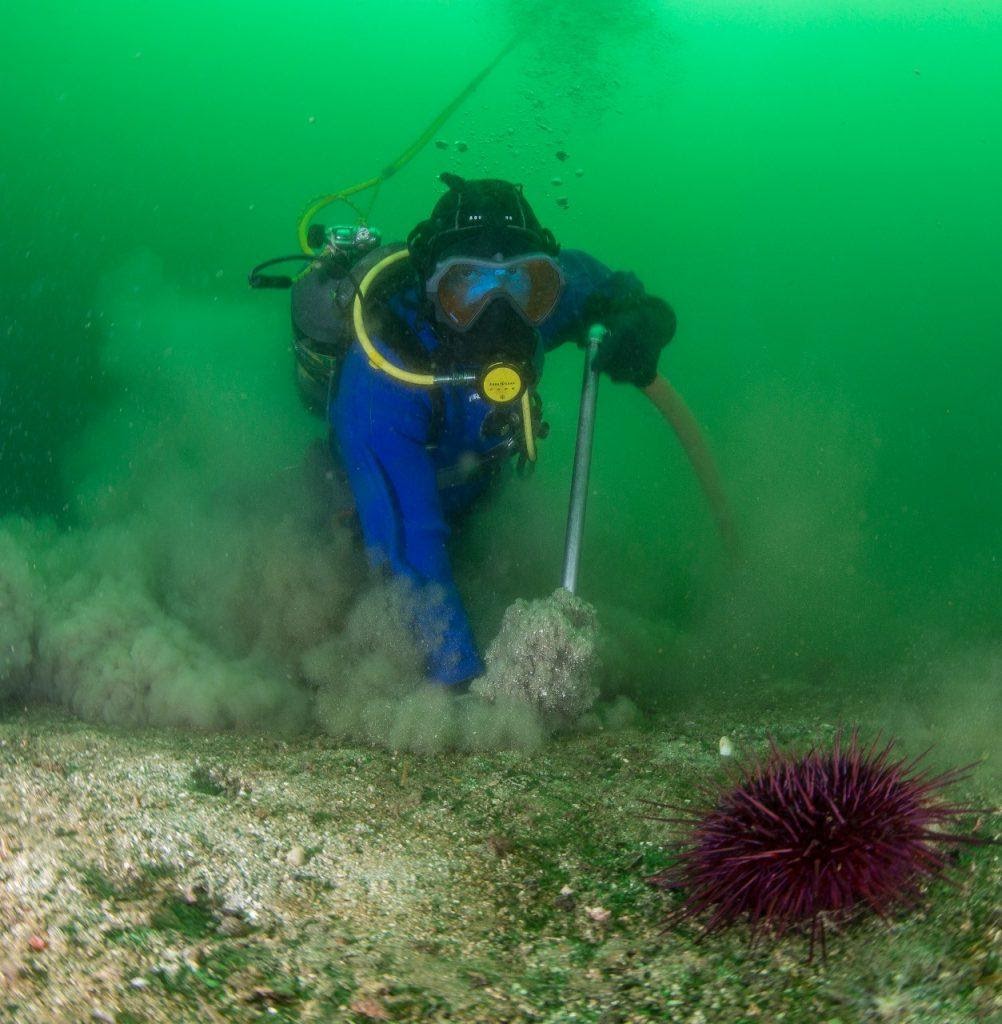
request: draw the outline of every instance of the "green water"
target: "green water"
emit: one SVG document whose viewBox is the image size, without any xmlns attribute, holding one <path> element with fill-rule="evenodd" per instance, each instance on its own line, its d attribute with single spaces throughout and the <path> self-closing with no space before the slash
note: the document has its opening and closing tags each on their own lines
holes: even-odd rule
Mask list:
<svg viewBox="0 0 1002 1024">
<path fill-rule="evenodd" d="M 746 567 L 729 573 L 684 457 L 640 395 L 603 382 L 582 594 L 596 603 L 619 651 L 612 685 L 646 707 L 707 690 L 797 702 L 848 685 L 872 691 L 876 720 L 983 753 L 999 727 L 1002 515 L 1000 240 L 1002 236 L 1002 11 L 982 2 L 563 3 L 399 2 L 295 6 L 206 2 L 84 4 L 41 0 L 4 15 L 5 97 L 0 172 L 3 302 L 0 318 L 0 509 L 12 534 L 7 613 L 60 637 L 60 620 L 93 588 L 117 591 L 117 619 L 157 620 L 159 661 L 185 660 L 194 635 L 224 659 L 266 658 L 289 665 L 301 621 L 271 644 L 272 619 L 296 618 L 294 581 L 260 618 L 200 608 L 196 584 L 259 557 L 284 509 L 273 498 L 321 428 L 298 408 L 288 374 L 286 296 L 248 293 L 245 274 L 256 261 L 295 249 L 295 218 L 309 199 L 371 176 L 403 149 L 513 33 L 534 29 L 439 134 L 447 149 L 430 145 L 382 189 L 371 217 L 389 237 L 402 237 L 436 199 L 440 170 L 516 179 L 559 240 L 636 274 L 677 308 L 680 332 L 660 365 L 696 411 L 715 449 L 747 541 Z M 549 361 L 543 391 L 552 428 L 535 481 L 514 485 L 457 540 L 457 571 L 486 644 L 508 599 L 546 594 L 558 581 L 580 357 L 568 349 Z M 129 721 L 137 696 L 76 702 L 68 680 L 56 695 L 88 716 Z M 46 655 L 67 680 L 104 655 L 94 641 L 82 655 Z M 256 570 L 228 577 L 225 602 L 252 604 Z M 203 515 L 226 541 L 195 565 Z M 32 688 L 38 664 L 25 646 L 11 689 Z M 165 564 L 188 580 L 164 583 Z"/>
</svg>

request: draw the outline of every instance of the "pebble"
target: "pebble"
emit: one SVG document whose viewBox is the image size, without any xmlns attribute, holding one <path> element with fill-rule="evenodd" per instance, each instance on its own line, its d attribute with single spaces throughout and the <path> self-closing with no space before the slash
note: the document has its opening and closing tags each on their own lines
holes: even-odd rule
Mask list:
<svg viewBox="0 0 1002 1024">
<path fill-rule="evenodd" d="M 301 846 L 294 846 L 288 852 L 286 856 L 286 860 L 289 865 L 295 867 L 301 867 L 306 863 L 307 857 L 305 849 Z"/>
<path fill-rule="evenodd" d="M 728 736 L 722 736 L 719 741 L 719 754 L 723 757 L 729 757 L 733 755 L 733 744 L 731 740 Z"/>
<path fill-rule="evenodd" d="M 233 916 L 224 916 L 217 927 L 217 932 L 224 937 L 242 937 L 251 933 L 253 929 L 249 922 L 241 917 Z"/>
<path fill-rule="evenodd" d="M 571 887 L 564 885 L 560 891 L 559 895 L 554 899 L 554 903 L 559 909 L 566 910 L 570 910 L 574 908 L 576 902 L 574 894 L 574 890 Z"/>
<path fill-rule="evenodd" d="M 463 141 L 456 141 L 455 146 L 456 150 L 461 153 L 467 152 L 469 147 L 467 143 Z"/>
<path fill-rule="evenodd" d="M 145 989 L 149 984 L 146 978 L 136 976 L 129 981 L 130 986 L 135 989 Z"/>
<path fill-rule="evenodd" d="M 449 147 L 449 143 L 445 140 L 439 139 L 435 141 L 435 146 L 440 150 L 447 150 Z"/>
<path fill-rule="evenodd" d="M 28 944 L 31 949 L 36 952 L 41 952 L 47 949 L 48 943 L 44 937 L 39 935 L 32 935 L 28 940 Z"/>
<path fill-rule="evenodd" d="M 91 1020 L 99 1024 L 115 1024 L 115 1019 L 109 1014 L 99 1009 L 94 1009 L 91 1014 Z"/>
</svg>

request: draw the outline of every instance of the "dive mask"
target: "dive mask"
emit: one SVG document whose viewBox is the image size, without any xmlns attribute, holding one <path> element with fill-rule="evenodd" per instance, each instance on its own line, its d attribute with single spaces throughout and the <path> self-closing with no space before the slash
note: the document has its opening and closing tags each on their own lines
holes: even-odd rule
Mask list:
<svg viewBox="0 0 1002 1024">
<path fill-rule="evenodd" d="M 497 298 L 504 299 L 526 323 L 534 327 L 542 323 L 555 309 L 565 285 L 563 272 L 556 261 L 548 255 L 535 253 L 506 260 L 498 260 L 464 257 L 452 257 L 438 264 L 426 284 L 426 291 L 441 322 L 460 332 L 470 329 L 490 303 Z"/>
</svg>

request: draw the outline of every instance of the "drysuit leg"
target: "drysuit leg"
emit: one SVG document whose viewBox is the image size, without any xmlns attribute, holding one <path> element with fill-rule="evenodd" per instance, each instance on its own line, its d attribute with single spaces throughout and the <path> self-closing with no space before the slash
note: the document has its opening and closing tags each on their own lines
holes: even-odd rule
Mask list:
<svg viewBox="0 0 1002 1024">
<path fill-rule="evenodd" d="M 371 368 L 361 354 L 354 350 L 345 361 L 337 394 L 330 408 L 330 418 L 342 462 L 348 475 L 370 561 L 411 582 L 416 600 L 415 627 L 425 649 L 429 676 L 448 685 L 462 684 L 484 670 L 454 579 L 447 551 L 448 529 L 436 480 L 436 468 L 427 447 L 431 432 L 432 410 L 428 394 L 391 380 Z"/>
</svg>

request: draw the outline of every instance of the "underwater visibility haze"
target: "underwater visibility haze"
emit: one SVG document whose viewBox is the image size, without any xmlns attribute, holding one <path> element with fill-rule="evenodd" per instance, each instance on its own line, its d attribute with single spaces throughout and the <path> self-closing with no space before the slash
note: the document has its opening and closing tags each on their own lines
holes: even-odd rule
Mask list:
<svg viewBox="0 0 1002 1024">
<path fill-rule="evenodd" d="M 549 750 L 546 723 L 518 703 L 462 712 L 420 686 L 421 655 L 400 622 L 400 594 L 372 579 L 348 529 L 331 521 L 313 459 L 326 431 L 295 393 L 287 292 L 250 291 L 246 274 L 260 260 L 297 251 L 296 221 L 312 199 L 379 175 L 512 39 L 517 43 L 424 145 L 379 187 L 353 199 L 387 240 L 401 241 L 441 195 L 440 172 L 516 181 L 563 247 L 583 249 L 673 304 L 680 325 L 659 366 L 693 409 L 715 454 L 742 539 L 742 559 L 729 561 L 682 448 L 637 388 L 602 379 L 578 595 L 594 607 L 601 636 L 598 705 L 582 728 L 589 736 L 657 723 L 715 749 L 720 734 L 801 738 L 791 722 L 857 722 L 866 734 L 882 730 L 939 765 L 981 760 L 978 785 L 997 787 L 1002 716 L 1002 316 L 998 280 L 1002 257 L 1002 8 L 973 0 L 788 0 L 647 2 L 427 0 L 300 5 L 37 1 L 4 14 L 5 90 L 0 194 L 0 698 L 19 730 L 52 706 L 91 726 L 228 730 L 421 757 L 457 751 Z M 516 599 L 543 599 L 559 586 L 581 379 L 581 350 L 565 344 L 548 358 L 541 389 L 549 432 L 532 478 L 511 480 L 452 535 L 456 578 L 484 650 Z M 354 996 L 363 1020 L 394 1000 L 374 989 Z M 343 203 L 317 216 L 324 224 L 356 222 L 356 211 Z"/>
<path fill-rule="evenodd" d="M 9 14 L 6 45 L 13 65 L 6 122 L 2 475 L 6 604 L 4 689 L 42 691 L 94 719 L 228 724 L 231 712 L 156 708 L 158 682 L 106 678 L 109 650 L 140 629 L 162 647 L 164 682 L 190 666 L 281 677 L 344 620 L 353 571 L 312 526 L 297 479 L 308 443 L 324 429 L 299 409 L 291 380 L 285 295 L 248 292 L 245 272 L 264 257 L 296 251 L 294 223 L 311 198 L 377 175 L 512 37 L 522 40 L 415 158 L 380 188 L 370 217 L 389 239 L 402 238 L 440 194 L 439 171 L 516 179 L 560 242 L 633 272 L 677 309 L 680 327 L 660 366 L 689 400 L 716 451 L 745 538 L 746 565 L 728 573 L 691 474 L 672 439 L 633 388 L 603 380 L 581 587 L 624 656 L 607 684 L 646 703 L 680 703 L 693 688 L 759 699 L 778 688 L 863 689 L 908 716 L 931 716 L 977 754 L 998 724 L 1000 461 L 997 273 L 1000 231 L 999 81 L 989 57 L 1002 23 L 981 4 L 619 4 L 614 17 L 569 5 L 425 3 L 312 12 L 212 4 L 144 7 L 44 4 Z M 512 598 L 544 596 L 558 583 L 580 359 L 565 346 L 551 358 L 542 390 L 551 427 L 535 480 L 514 484 L 456 537 L 456 567 L 485 647 Z M 107 614 L 123 632 L 91 635 Z"/>
</svg>

